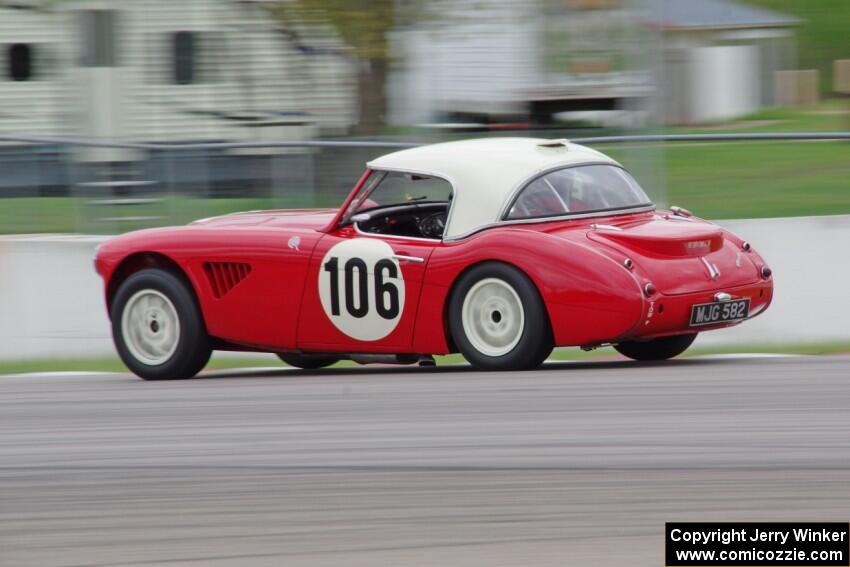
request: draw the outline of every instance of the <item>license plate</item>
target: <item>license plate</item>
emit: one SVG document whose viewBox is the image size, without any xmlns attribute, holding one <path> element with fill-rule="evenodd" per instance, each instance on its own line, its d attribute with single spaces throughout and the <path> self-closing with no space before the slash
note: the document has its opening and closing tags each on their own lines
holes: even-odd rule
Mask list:
<svg viewBox="0 0 850 567">
<path fill-rule="evenodd" d="M 697 304 L 692 306 L 690 320 L 690 326 L 699 326 L 741 320 L 747 318 L 749 309 L 750 299 L 746 298 L 723 302 L 715 302 L 703 304 Z"/>
</svg>

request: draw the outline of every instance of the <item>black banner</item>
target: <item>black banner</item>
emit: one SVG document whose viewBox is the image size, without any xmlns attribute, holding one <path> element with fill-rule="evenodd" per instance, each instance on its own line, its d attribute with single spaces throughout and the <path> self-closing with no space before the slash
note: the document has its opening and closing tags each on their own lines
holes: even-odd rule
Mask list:
<svg viewBox="0 0 850 567">
<path fill-rule="evenodd" d="M 780 566 L 797 567 L 850 567 L 850 524 L 835 522 L 674 522 L 665 524 L 665 567 L 701 567 L 705 566 L 754 567 Z"/>
</svg>

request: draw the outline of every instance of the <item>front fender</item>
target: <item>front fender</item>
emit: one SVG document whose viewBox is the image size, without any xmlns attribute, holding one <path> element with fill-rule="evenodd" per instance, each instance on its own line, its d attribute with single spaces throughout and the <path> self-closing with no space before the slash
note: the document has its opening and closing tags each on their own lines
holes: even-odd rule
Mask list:
<svg viewBox="0 0 850 567">
<path fill-rule="evenodd" d="M 201 224 L 184 227 L 146 230 L 119 236 L 104 243 L 98 251 L 96 267 L 108 286 L 117 268 L 125 258 L 137 253 L 151 253 L 165 257 L 174 262 L 193 285 L 210 336 L 231 342 L 274 351 L 295 348 L 302 293 L 313 248 L 323 234 L 312 229 L 299 227 L 283 228 L 268 226 L 205 227 Z M 215 293 L 205 263 L 248 263 L 250 273 L 222 294 Z M 299 236 L 299 245 L 295 247 L 288 245 L 292 236 Z"/>
</svg>

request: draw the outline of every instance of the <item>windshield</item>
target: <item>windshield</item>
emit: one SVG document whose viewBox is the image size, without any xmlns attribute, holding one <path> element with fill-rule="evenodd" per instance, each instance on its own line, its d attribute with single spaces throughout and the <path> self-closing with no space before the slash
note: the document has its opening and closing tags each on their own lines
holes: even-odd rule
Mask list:
<svg viewBox="0 0 850 567">
<path fill-rule="evenodd" d="M 505 219 L 516 219 L 537 218 L 606 211 L 650 205 L 650 200 L 639 185 L 627 171 L 615 165 L 600 164 L 571 167 L 553 171 L 538 177 L 522 189 L 507 213 Z"/>
<path fill-rule="evenodd" d="M 373 172 L 367 180 L 360 192 L 352 202 L 346 214 L 349 218 L 353 213 L 363 212 L 377 208 L 415 203 L 446 203 L 451 199 L 452 187 L 450 183 L 443 179 L 415 174 L 395 172 Z"/>
</svg>

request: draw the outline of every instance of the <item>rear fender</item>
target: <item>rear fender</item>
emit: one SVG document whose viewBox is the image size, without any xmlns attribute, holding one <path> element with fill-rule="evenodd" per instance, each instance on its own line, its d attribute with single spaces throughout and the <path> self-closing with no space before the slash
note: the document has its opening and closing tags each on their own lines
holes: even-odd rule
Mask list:
<svg viewBox="0 0 850 567">
<path fill-rule="evenodd" d="M 485 261 L 499 261 L 516 267 L 525 273 L 535 284 L 546 306 L 557 346 L 579 345 L 610 340 L 626 333 L 640 320 L 644 306 L 639 283 L 626 268 L 609 257 L 594 250 L 591 245 L 575 242 L 537 231 L 511 227 L 488 230 L 456 243 L 448 243 L 437 248 L 431 256 L 422 291 L 413 345 L 418 352 L 444 353 L 450 350 L 446 329 L 447 305 L 453 285 L 464 271 L 472 266 Z"/>
</svg>

